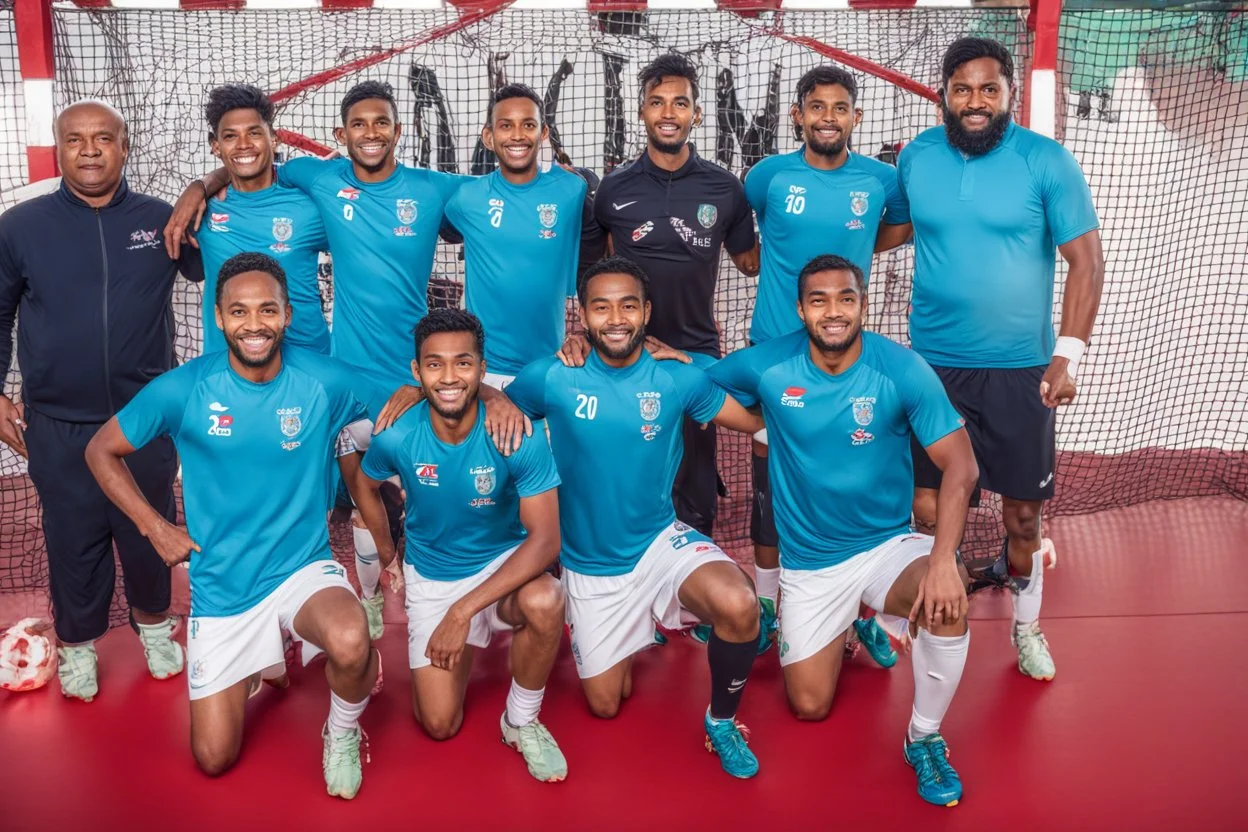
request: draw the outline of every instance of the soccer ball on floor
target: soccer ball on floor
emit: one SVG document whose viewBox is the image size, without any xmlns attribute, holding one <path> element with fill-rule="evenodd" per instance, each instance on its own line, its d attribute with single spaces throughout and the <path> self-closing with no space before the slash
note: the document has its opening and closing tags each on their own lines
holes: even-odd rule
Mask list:
<svg viewBox="0 0 1248 832">
<path fill-rule="evenodd" d="M 47 684 L 56 671 L 56 651 L 52 640 L 42 634 L 47 624 L 36 618 L 28 618 L 20 621 L 8 629 L 0 639 L 0 689 L 18 692 L 35 690 Z"/>
</svg>

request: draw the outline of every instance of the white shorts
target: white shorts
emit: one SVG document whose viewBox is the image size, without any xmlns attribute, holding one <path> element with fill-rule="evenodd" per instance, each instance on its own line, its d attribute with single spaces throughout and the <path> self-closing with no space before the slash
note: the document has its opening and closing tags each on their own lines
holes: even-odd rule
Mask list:
<svg viewBox="0 0 1248 832">
<path fill-rule="evenodd" d="M 907 533 L 892 538 L 876 547 L 833 566 L 816 570 L 792 570 L 781 567 L 779 623 L 780 664 L 784 666 L 809 658 L 846 632 L 858 614 L 860 603 L 865 603 L 874 610 L 883 611 L 887 595 L 894 582 L 910 563 L 930 554 L 934 537 Z"/>
<path fill-rule="evenodd" d="M 561 575 L 566 597 L 566 619 L 570 628 L 572 650 L 580 679 L 589 678 L 605 672 L 624 659 L 653 644 L 655 620 L 667 629 L 676 629 L 696 623 L 697 619 L 679 603 L 678 592 L 685 580 L 702 565 L 718 561 L 734 563 L 710 538 L 677 521 L 657 536 L 631 572 L 616 576 L 596 576 L 581 574 L 565 567 Z"/>
<path fill-rule="evenodd" d="M 352 436 L 350 426 L 343 428 L 339 433 L 335 445 L 335 458 L 340 458 L 358 452 L 358 448 Z"/>
<path fill-rule="evenodd" d="M 191 701 L 218 693 L 258 672 L 264 671 L 265 678 L 275 678 L 284 672 L 283 630 L 302 646 L 302 661 L 305 665 L 322 652 L 321 648 L 306 641 L 294 629 L 294 620 L 305 602 L 318 591 L 339 586 L 355 594 L 343 567 L 334 560 L 319 560 L 295 572 L 267 596 L 251 608 L 236 615 L 219 617 L 191 616 L 188 621 L 187 654 L 189 692 Z"/>
<path fill-rule="evenodd" d="M 486 580 L 511 556 L 518 546 L 499 556 L 476 574 L 456 581 L 442 581 L 427 579 L 419 575 L 410 564 L 404 563 L 405 587 L 405 606 L 408 618 L 408 645 L 409 667 L 414 670 L 432 664 L 425 653 L 429 640 L 451 606 Z M 480 648 L 488 647 L 494 633 L 512 629 L 512 626 L 502 621 L 497 612 L 498 601 L 474 615 L 470 623 L 467 645 Z"/>
<path fill-rule="evenodd" d="M 766 427 L 753 434 L 753 440 L 763 445 L 769 445 L 767 431 Z"/>
<path fill-rule="evenodd" d="M 503 390 L 513 382 L 516 376 L 512 375 L 487 372 L 483 379 L 483 383 L 499 390 Z"/>
<path fill-rule="evenodd" d="M 366 453 L 371 444 L 371 438 L 374 427 L 373 421 L 366 419 L 362 419 L 346 426 L 343 431 L 347 433 L 357 452 Z M 339 457 L 345 454 L 339 453 Z"/>
</svg>

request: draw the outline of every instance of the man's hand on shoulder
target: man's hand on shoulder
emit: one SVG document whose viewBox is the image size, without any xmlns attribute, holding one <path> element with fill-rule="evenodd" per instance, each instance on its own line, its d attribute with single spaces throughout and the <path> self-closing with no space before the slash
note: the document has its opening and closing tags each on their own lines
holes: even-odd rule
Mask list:
<svg viewBox="0 0 1248 832">
<path fill-rule="evenodd" d="M 520 409 L 500 390 L 483 384 L 480 395 L 485 407 L 485 427 L 488 434 L 501 454 L 507 456 L 519 449 L 525 436 L 532 436 L 532 424 Z"/>
<path fill-rule="evenodd" d="M 375 422 L 373 434 L 378 434 L 390 427 L 405 413 L 412 407 L 421 402 L 424 398 L 423 388 L 413 385 L 402 385 L 388 400 L 380 412 Z"/>
<path fill-rule="evenodd" d="M 692 358 L 685 352 L 669 346 L 653 336 L 646 336 L 644 344 L 646 349 L 655 360 L 675 360 L 681 363 L 692 364 Z"/>
<path fill-rule="evenodd" d="M 590 346 L 584 333 L 574 333 L 569 335 L 556 355 L 565 366 L 572 367 L 580 367 L 584 365 L 590 351 Z"/>
</svg>

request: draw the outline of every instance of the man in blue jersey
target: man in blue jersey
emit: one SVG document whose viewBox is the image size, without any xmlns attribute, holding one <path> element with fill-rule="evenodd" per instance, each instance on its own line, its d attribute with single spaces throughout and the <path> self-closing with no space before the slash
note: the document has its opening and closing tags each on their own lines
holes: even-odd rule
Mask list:
<svg viewBox="0 0 1248 832">
<path fill-rule="evenodd" d="M 825 64 L 806 72 L 798 82 L 791 117 L 802 146 L 794 152 L 765 158 L 747 172 L 745 194 L 757 217 L 761 239 L 759 288 L 750 331 L 750 342 L 756 345 L 800 328 L 801 320 L 794 313 L 797 275 L 810 259 L 825 252 L 838 252 L 857 265 L 868 280 L 874 252 L 901 246 L 910 234 L 908 207 L 898 185 L 896 168 L 849 150 L 853 130 L 861 122 L 862 110 L 857 107 L 857 84 L 852 74 L 842 69 Z M 753 437 L 753 477 L 755 496 L 751 518 L 751 536 L 755 544 L 756 584 L 766 624 L 774 629 L 779 577 L 778 539 L 770 502 L 767 474 L 767 434 L 765 430 Z M 855 633 L 877 662 L 888 668 L 898 657 L 874 617 L 855 621 Z"/>
<path fill-rule="evenodd" d="M 323 730 L 323 770 L 329 794 L 351 799 L 361 785 L 359 720 L 379 674 L 379 654 L 371 650 L 366 617 L 342 567 L 332 558 L 325 515 L 331 485 L 332 448 L 339 431 L 379 399 L 357 370 L 325 356 L 281 343 L 291 318 L 285 273 L 268 255 L 249 253 L 230 258 L 219 272 L 216 289 L 217 319 L 229 349 L 195 359 L 153 381 L 93 437 L 85 457 L 102 490 L 138 527 L 170 566 L 190 559 L 191 605 L 187 642 L 193 755 L 204 773 L 218 775 L 235 763 L 241 747 L 246 702 L 264 679 L 283 678 L 283 630 L 301 644 L 304 664 L 323 651 L 331 694 L 330 714 Z M 176 444 L 183 467 L 186 528 L 170 523 L 142 497 L 123 459 L 156 438 L 169 435 Z M 386 539 L 382 559 L 392 560 L 395 552 Z"/>
<path fill-rule="evenodd" d="M 800 720 L 823 720 L 831 709 L 842 662 L 844 640 L 861 603 L 918 625 L 913 650 L 915 697 L 904 756 L 917 773 L 919 795 L 933 804 L 953 805 L 961 798 L 961 780 L 949 764 L 939 726 L 960 681 L 969 644 L 966 591 L 955 555 L 978 471 L 967 433 L 934 372 L 913 352 L 881 336 L 861 331 L 867 308 L 865 275 L 855 263 L 835 255 L 820 255 L 799 273 L 797 309 L 806 328 L 727 356 L 709 371 L 712 377 L 747 406 L 761 405 L 771 442 L 768 462 L 781 551 L 780 658 L 790 707 Z M 935 538 L 910 532 L 912 435 L 945 474 L 938 498 L 940 521 Z"/>
<path fill-rule="evenodd" d="M 670 491 L 682 458 L 682 426 L 686 417 L 752 433 L 762 423 L 712 384 L 702 369 L 679 361 L 656 361 L 643 346 L 650 309 L 647 274 L 633 262 L 613 255 L 589 267 L 581 277 L 578 295 L 591 351 L 583 367 L 566 367 L 554 356 L 529 364 L 508 387 L 508 396 L 533 419 L 546 418 L 561 482 L 559 505 L 563 547 L 561 557 L 573 654 L 592 713 L 603 718 L 614 717 L 632 689 L 632 656 L 653 643 L 653 621 L 673 629 L 700 620 L 713 624 L 707 650 L 711 673 L 711 702 L 704 721 L 710 747 L 718 754 L 725 772 L 744 778 L 756 775 L 759 766 L 734 719 L 755 656 L 759 626 L 757 599 L 746 575 L 706 536 L 677 520 Z"/>
<path fill-rule="evenodd" d="M 566 299 L 574 295 L 582 234 L 588 235 L 590 248 L 600 247 L 601 231 L 592 217 L 592 201 L 587 199 L 587 182 L 579 176 L 557 165 L 544 172 L 538 166 L 538 151 L 547 138 L 540 96 L 524 84 L 509 84 L 494 92 L 482 133 L 483 145 L 497 155 L 500 168 L 461 187 L 447 205 L 447 219 L 463 237 L 465 261 L 465 301 L 467 309 L 477 315 L 491 336 L 486 343 L 487 384 L 503 389 L 526 364 L 559 351 L 565 333 Z"/>
<path fill-rule="evenodd" d="M 513 678 L 500 724 L 503 741 L 521 752 L 533 777 L 550 783 L 567 777 L 567 763 L 551 735 L 537 717 L 562 636 L 564 617 L 563 593 L 557 580 L 545 572 L 559 554 L 558 474 L 545 435 L 525 439 L 518 450 L 504 458 L 484 430 L 484 408 L 477 397 L 488 365 L 484 359 L 485 337 L 479 320 L 469 312 L 438 308 L 416 325 L 413 370 L 428 397 L 374 440 L 364 460 L 364 472 L 376 485 L 392 476 L 400 476 L 406 496 L 407 541 L 403 571 L 408 619 L 408 649 L 414 714 L 428 735 L 442 741 L 457 734 L 462 723 L 464 698 L 476 648 L 488 647 L 493 631 L 513 631 L 509 664 Z"/>
<path fill-rule="evenodd" d="M 198 238 L 205 263 L 203 314 L 203 355 L 226 347 L 215 317 L 215 281 L 222 264 L 232 256 L 246 252 L 267 252 L 282 264 L 288 276 L 293 319 L 286 335 L 287 343 L 327 354 L 330 350 L 330 333 L 323 314 L 318 277 L 318 253 L 329 248 L 317 206 L 301 190 L 277 185 L 274 169 L 273 105 L 259 89 L 244 85 L 227 85 L 210 91 L 205 109 L 213 155 L 219 157 L 230 180 L 224 200 L 209 199 L 207 231 Z"/>
<path fill-rule="evenodd" d="M 427 290 L 445 205 L 464 177 L 400 165 L 394 155 L 402 131 L 391 87 L 384 83 L 366 81 L 352 87 L 343 98 L 340 109 L 342 126 L 335 129 L 335 138 L 346 147 L 348 157 L 322 160 L 311 157 L 295 158 L 276 168 L 278 183 L 300 189 L 317 206 L 334 259 L 334 309 L 331 354 L 355 366 L 377 370 L 394 387 L 410 383 L 411 326 L 427 312 Z M 168 248 L 175 253 L 186 237 L 188 224 L 198 229 L 205 207 L 205 194 L 216 194 L 230 179 L 225 169 L 218 169 L 186 188 L 166 228 Z M 357 514 L 352 520 L 357 554 L 356 564 L 373 634 L 382 634 L 382 596 L 378 590 L 380 574 L 376 543 Z M 374 425 L 368 420 L 350 426 L 350 442 L 344 438 L 344 450 L 367 451 Z M 218 207 L 232 210 L 228 194 Z"/>
<path fill-rule="evenodd" d="M 922 132 L 899 156 L 900 180 L 911 207 L 916 253 L 910 332 L 913 348 L 937 370 L 954 404 L 965 418 L 981 471 L 980 487 L 1001 494 L 1006 540 L 987 577 L 1011 588 L 1015 605 L 1012 635 L 1021 672 L 1035 679 L 1052 680 L 1056 670 L 1039 623 L 1043 570 L 1057 561 L 1050 543 L 1041 536 L 1041 505 L 1055 493 L 1055 407 L 1074 401 L 1077 369 L 1093 327 L 1100 298 L 1104 267 L 1097 216 L 1089 188 L 1075 158 L 1060 144 L 1011 122 L 1014 65 L 1009 52 L 996 41 L 965 37 L 951 44 L 942 63 L 944 125 Z M 941 473 L 916 447 L 914 515 L 919 528 L 930 530 L 937 521 L 936 495 Z M 1056 248 L 1069 265 L 1061 318 L 1061 335 L 1055 342 L 1052 318 Z"/>
</svg>

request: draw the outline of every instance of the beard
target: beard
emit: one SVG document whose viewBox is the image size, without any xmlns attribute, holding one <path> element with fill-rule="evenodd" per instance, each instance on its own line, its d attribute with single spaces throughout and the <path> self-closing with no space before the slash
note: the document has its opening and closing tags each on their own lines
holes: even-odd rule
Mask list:
<svg viewBox="0 0 1248 832">
<path fill-rule="evenodd" d="M 635 331 L 633 335 L 623 347 L 616 347 L 609 344 L 602 339 L 599 334 L 600 330 L 586 330 L 586 338 L 595 350 L 613 360 L 622 360 L 633 354 L 643 342 L 645 337 L 645 327 L 643 326 Z"/>
<path fill-rule="evenodd" d="M 442 418 L 451 421 L 457 421 L 463 418 L 470 409 L 476 406 L 478 400 L 479 384 L 475 387 L 470 387 L 466 390 L 461 405 L 454 407 L 449 406 L 441 402 L 435 394 L 426 396 L 429 406 Z"/>
<path fill-rule="evenodd" d="M 274 359 L 284 340 L 284 330 L 278 330 L 273 333 L 274 337 L 267 352 L 261 358 L 251 358 L 244 353 L 239 343 L 240 338 L 236 336 L 225 335 L 225 340 L 230 351 L 243 366 L 254 369 L 268 366 Z"/>
<path fill-rule="evenodd" d="M 857 323 L 851 324 L 842 338 L 836 341 L 826 341 L 817 330 L 818 322 L 816 324 L 816 330 L 811 330 L 808 326 L 808 336 L 817 349 L 824 353 L 833 353 L 840 354 L 846 352 L 859 339 L 862 329 L 862 323 L 860 319 Z"/>
<path fill-rule="evenodd" d="M 647 134 L 649 145 L 659 152 L 670 155 L 678 155 L 688 142 L 688 132 L 670 141 L 665 139 L 655 130 L 647 129 Z"/>
<path fill-rule="evenodd" d="M 1001 113 L 991 116 L 989 123 L 982 130 L 974 131 L 967 130 L 962 126 L 961 114 L 955 114 L 947 105 L 942 105 L 944 126 L 948 142 L 955 148 L 970 156 L 980 156 L 989 152 L 998 145 L 1011 121 L 1011 113 L 1007 110 Z M 967 113 L 984 111 L 963 111 Z"/>
<path fill-rule="evenodd" d="M 839 138 L 827 143 L 821 143 L 817 138 L 815 133 L 812 129 L 805 137 L 807 147 L 814 153 L 826 157 L 833 158 L 841 154 L 847 146 L 848 140 L 848 135 L 842 132 Z"/>
</svg>

